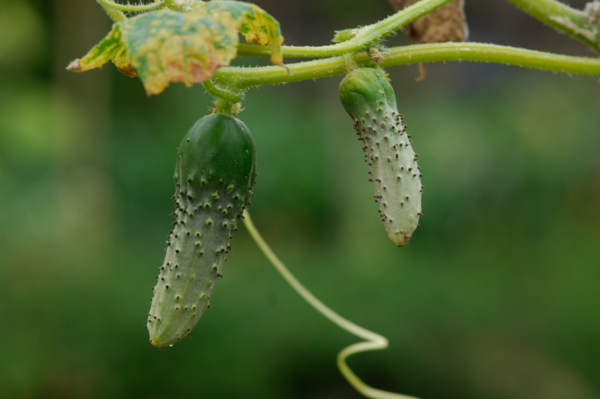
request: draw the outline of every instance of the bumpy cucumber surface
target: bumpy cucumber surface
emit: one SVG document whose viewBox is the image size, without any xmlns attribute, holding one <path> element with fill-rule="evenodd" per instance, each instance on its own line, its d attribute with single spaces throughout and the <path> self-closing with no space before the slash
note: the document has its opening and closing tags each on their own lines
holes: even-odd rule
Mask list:
<svg viewBox="0 0 600 399">
<path fill-rule="evenodd" d="M 399 247 L 406 245 L 417 227 L 421 211 L 421 196 L 422 190 L 420 169 L 417 164 L 417 154 L 413 151 L 402 115 L 398 113 L 395 94 L 392 87 L 382 70 L 374 68 L 359 68 L 348 73 L 340 84 L 339 91 L 341 101 L 345 109 L 355 121 L 354 125 L 360 141 L 364 142 L 365 161 L 370 167 L 370 176 L 368 180 L 373 182 L 375 187 L 375 201 L 379 203 L 379 211 L 390 240 Z"/>
<path fill-rule="evenodd" d="M 175 221 L 168 237 L 165 262 L 160 266 L 147 324 L 152 345 L 162 347 L 170 345 L 189 335 L 207 307 L 216 281 L 220 276 L 225 256 L 230 250 L 230 239 L 237 222 L 248 203 L 256 175 L 255 168 L 255 148 L 253 139 L 246 125 L 236 118 L 221 114 L 213 114 L 202 118 L 193 126 L 183 140 L 179 148 L 174 176 L 176 192 L 173 198 L 176 204 Z"/>
</svg>

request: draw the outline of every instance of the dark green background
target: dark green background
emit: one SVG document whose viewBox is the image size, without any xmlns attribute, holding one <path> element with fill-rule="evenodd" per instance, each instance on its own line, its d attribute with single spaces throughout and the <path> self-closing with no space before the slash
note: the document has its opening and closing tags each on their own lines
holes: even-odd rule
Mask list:
<svg viewBox="0 0 600 399">
<path fill-rule="evenodd" d="M 429 65 L 427 80 L 416 84 L 416 66 L 389 68 L 400 110 L 405 115 L 424 174 L 424 217 L 409 246 L 395 249 L 378 218 L 359 143 L 336 94 L 341 77 L 251 90 L 241 117 L 255 136 L 260 174 L 251 211 L 255 222 L 273 248 L 307 287 L 342 315 L 391 339 L 390 350 L 353 356 L 349 364 L 369 385 L 426 398 L 586 399 L 600 397 L 600 85 L 597 77 L 568 76 L 504 66 L 469 63 Z M 0 398 L 32 398 L 359 398 L 334 367 L 337 351 L 358 340 L 337 328 L 306 305 L 271 267 L 242 227 L 208 310 L 189 339 L 163 351 L 151 347 L 144 324 L 156 268 L 162 263 L 165 237 L 171 221 L 175 149 L 190 126 L 207 111 L 210 100 L 200 85 L 189 90 L 176 84 L 159 96 L 147 98 L 139 81 L 120 75 L 112 65 L 83 74 L 68 73 L 64 67 L 101 40 L 111 23 L 94 0 L 0 1 Z M 327 44 L 335 30 L 372 23 L 392 12 L 385 0 L 256 0 L 281 22 L 287 44 Z M 584 46 L 554 32 L 501 0 L 468 2 L 472 40 L 572 54 L 593 56 Z M 402 34 L 390 39 L 389 44 L 407 43 Z M 257 59 L 241 59 L 237 64 L 265 63 Z"/>
</svg>

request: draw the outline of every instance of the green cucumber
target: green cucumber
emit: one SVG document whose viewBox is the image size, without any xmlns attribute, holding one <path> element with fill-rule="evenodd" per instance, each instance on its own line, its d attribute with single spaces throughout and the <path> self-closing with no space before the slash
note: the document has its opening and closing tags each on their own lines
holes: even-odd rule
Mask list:
<svg viewBox="0 0 600 399">
<path fill-rule="evenodd" d="M 403 118 L 398 112 L 394 91 L 382 69 L 365 67 L 350 71 L 340 84 L 339 93 L 342 104 L 348 113 L 355 121 L 354 125 L 360 140 L 364 143 L 365 160 L 370 166 L 370 176 L 368 180 L 373 182 L 375 187 L 375 201 L 379 203 L 379 211 L 390 240 L 399 247 L 406 245 L 416 229 L 421 213 L 421 196 L 422 190 L 420 169 L 417 164 L 417 154 L 413 151 Z"/>
<path fill-rule="evenodd" d="M 189 335 L 207 307 L 216 281 L 221 277 L 222 264 L 231 248 L 229 244 L 237 222 L 251 197 L 256 174 L 255 169 L 255 148 L 253 139 L 246 125 L 235 117 L 222 114 L 213 114 L 202 118 L 191 128 L 179 147 L 174 178 L 177 193 L 173 196 L 176 206 L 174 227 L 168 236 L 166 256 L 157 276 L 158 282 L 154 288 L 154 295 L 146 326 L 149 330 L 151 344 L 157 347 L 169 346 Z"/>
</svg>

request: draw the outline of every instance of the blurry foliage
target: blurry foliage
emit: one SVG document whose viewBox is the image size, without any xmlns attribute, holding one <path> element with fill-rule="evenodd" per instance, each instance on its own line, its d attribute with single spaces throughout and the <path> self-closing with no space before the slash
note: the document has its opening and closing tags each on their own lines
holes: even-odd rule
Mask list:
<svg viewBox="0 0 600 399">
<path fill-rule="evenodd" d="M 26 2 L 4 2 L 1 6 L 3 11 L 0 15 L 0 36 L 2 39 L 0 42 L 0 66 L 9 66 L 22 68 L 27 67 L 36 62 L 41 62 L 46 54 L 46 48 L 47 44 L 44 35 L 44 28 L 45 22 L 39 14 L 31 5 Z"/>
<path fill-rule="evenodd" d="M 410 245 L 400 250 L 390 244 L 378 218 L 359 144 L 337 97 L 338 78 L 249 91 L 242 118 L 254 134 L 258 153 L 259 182 L 252 211 L 255 222 L 284 261 L 313 292 L 340 313 L 389 337 L 392 350 L 361 355 L 349 363 L 369 384 L 426 398 L 586 399 L 600 396 L 600 316 L 598 312 L 600 271 L 600 94 L 597 79 L 466 63 L 431 66 L 427 81 L 415 84 L 416 69 L 402 66 L 389 71 L 425 174 L 424 217 Z M 200 87 L 188 90 L 178 84 L 157 97 L 147 99 L 139 82 L 119 75 L 112 67 L 75 79 L 83 85 L 110 75 L 110 102 L 101 97 L 94 106 L 67 86 L 61 68 L 51 78 L 38 70 L 39 62 L 66 65 L 69 59 L 52 59 L 47 43 L 69 46 L 69 39 L 43 36 L 54 17 L 38 3 L 1 3 L 0 31 L 16 26 L 15 34 L 0 49 L 0 398 L 236 398 L 358 398 L 333 365 L 338 349 L 353 341 L 316 314 L 289 289 L 243 231 L 234 236 L 232 252 L 214 297 L 214 304 L 190 339 L 168 350 L 153 349 L 142 326 L 170 221 L 175 149 L 188 128 L 207 111 L 209 100 Z M 313 31 L 348 27 L 345 18 L 376 20 L 386 15 L 385 2 L 371 10 L 358 2 L 304 2 L 289 6 L 303 15 L 317 8 L 322 14 Z M 314 28 L 276 1 L 256 2 L 281 21 L 284 34 L 299 45 L 303 29 Z M 493 17 L 477 4 L 469 15 L 471 22 L 487 16 L 492 27 L 515 13 L 509 4 Z M 489 34 L 481 21 L 472 25 L 474 41 Z M 90 121 L 106 107 L 106 127 Z M 543 30 L 539 43 L 558 35 Z M 335 19 L 335 6 L 350 10 Z"/>
</svg>

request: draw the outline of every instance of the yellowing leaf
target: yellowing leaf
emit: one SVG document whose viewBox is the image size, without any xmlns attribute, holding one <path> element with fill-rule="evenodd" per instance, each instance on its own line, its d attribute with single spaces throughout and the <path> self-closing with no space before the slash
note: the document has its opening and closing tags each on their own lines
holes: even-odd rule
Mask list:
<svg viewBox="0 0 600 399">
<path fill-rule="evenodd" d="M 219 67 L 228 65 L 237 54 L 238 32 L 244 35 L 248 43 L 256 43 L 272 46 L 271 60 L 278 65 L 282 64 L 281 46 L 283 41 L 277 21 L 255 5 L 234 1 L 220 1 L 208 3 L 200 3 L 187 13 L 165 10 L 149 12 L 115 24 L 106 38 L 81 59 L 71 63 L 67 69 L 74 71 L 83 71 L 100 67 L 111 59 L 121 71 L 129 76 L 139 75 L 148 94 L 159 94 L 172 82 L 182 82 L 188 86 L 210 79 Z"/>
<path fill-rule="evenodd" d="M 267 14 L 257 7 L 253 7 L 255 13 L 246 15 L 246 20 L 242 25 L 240 31 L 244 36 L 247 43 L 255 43 L 266 46 L 270 44 L 272 47 L 271 61 L 278 65 L 282 65 L 283 61 L 283 57 L 281 53 L 281 46 L 284 40 L 280 33 L 278 22 L 274 18 Z"/>
<path fill-rule="evenodd" d="M 69 70 L 79 72 L 85 71 L 96 68 L 101 68 L 103 64 L 111 60 L 122 73 L 134 78 L 136 74 L 127 55 L 127 49 L 122 41 L 121 26 L 116 23 L 109 34 L 85 56 L 72 62 L 67 68 Z"/>
</svg>

